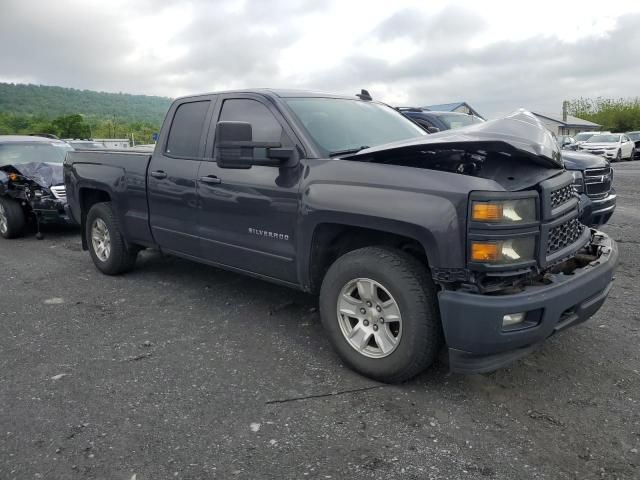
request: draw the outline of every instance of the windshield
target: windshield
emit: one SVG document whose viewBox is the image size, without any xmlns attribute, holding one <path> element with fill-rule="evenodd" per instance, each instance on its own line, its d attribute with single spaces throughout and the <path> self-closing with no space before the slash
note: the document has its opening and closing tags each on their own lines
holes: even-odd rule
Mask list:
<svg viewBox="0 0 640 480">
<path fill-rule="evenodd" d="M 289 98 L 287 103 L 319 146 L 330 154 L 350 150 L 354 150 L 417 137 L 427 135 L 423 130 L 394 109 L 381 104 L 357 100 L 326 98 Z"/>
<path fill-rule="evenodd" d="M 640 132 L 633 132 L 635 133 L 631 133 L 627 134 L 629 138 L 633 141 L 639 141 L 640 139 Z"/>
<path fill-rule="evenodd" d="M 616 143 L 620 141 L 620 135 L 610 134 L 605 134 L 603 135 L 595 135 L 590 138 L 587 142 L 588 143 Z"/>
<path fill-rule="evenodd" d="M 482 123 L 483 120 L 473 115 L 468 115 L 460 114 L 462 115 L 450 114 L 437 115 L 437 117 L 447 125 L 449 129 L 455 129 L 460 128 L 471 125 L 477 123 Z"/>
<path fill-rule="evenodd" d="M 16 165 L 34 162 L 38 163 L 42 162 L 47 163 L 63 163 L 65 156 L 68 151 L 73 150 L 73 148 L 65 143 L 57 143 L 36 142 L 32 143 L 10 143 L 0 144 L 0 165 Z"/>
<path fill-rule="evenodd" d="M 580 133 L 576 135 L 575 140 L 578 141 L 585 141 L 595 135 L 594 133 Z"/>
</svg>

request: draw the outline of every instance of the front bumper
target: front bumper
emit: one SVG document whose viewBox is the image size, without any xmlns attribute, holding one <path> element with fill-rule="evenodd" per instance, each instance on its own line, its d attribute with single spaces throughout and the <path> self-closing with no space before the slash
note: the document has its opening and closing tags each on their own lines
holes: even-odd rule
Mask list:
<svg viewBox="0 0 640 480">
<path fill-rule="evenodd" d="M 550 274 L 550 285 L 528 286 L 521 293 L 502 295 L 486 295 L 456 291 L 443 291 L 439 293 L 439 303 L 444 333 L 449 350 L 450 367 L 452 371 L 463 373 L 478 373 L 492 371 L 504 366 L 525 355 L 554 333 L 584 321 L 596 313 L 606 299 L 612 284 L 618 255 L 616 243 L 604 233 L 592 229 L 592 245 L 599 245 L 599 255 L 596 260 L 570 274 Z M 503 331 L 502 324 L 504 315 L 527 311 L 527 327 L 517 330 Z"/>
<path fill-rule="evenodd" d="M 580 222 L 591 227 L 597 228 L 607 223 L 613 214 L 616 206 L 617 196 L 615 189 L 612 188 L 609 192 L 606 197 L 598 199 L 593 199 L 584 194 L 581 195 L 580 203 L 581 207 Z"/>
<path fill-rule="evenodd" d="M 67 206 L 66 202 L 52 198 L 43 198 L 45 199 L 31 200 L 30 205 L 31 209 L 38 219 L 41 224 L 74 224 L 76 223 L 68 213 L 66 206 Z"/>
</svg>

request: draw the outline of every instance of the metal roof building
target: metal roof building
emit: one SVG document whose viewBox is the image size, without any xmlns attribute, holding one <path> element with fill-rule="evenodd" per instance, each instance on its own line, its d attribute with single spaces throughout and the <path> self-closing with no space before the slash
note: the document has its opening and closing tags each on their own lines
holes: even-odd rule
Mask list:
<svg viewBox="0 0 640 480">
<path fill-rule="evenodd" d="M 596 123 L 585 120 L 566 114 L 556 114 L 532 112 L 549 130 L 557 135 L 575 135 L 580 132 L 587 131 L 597 131 L 601 129 L 601 125 Z"/>
</svg>

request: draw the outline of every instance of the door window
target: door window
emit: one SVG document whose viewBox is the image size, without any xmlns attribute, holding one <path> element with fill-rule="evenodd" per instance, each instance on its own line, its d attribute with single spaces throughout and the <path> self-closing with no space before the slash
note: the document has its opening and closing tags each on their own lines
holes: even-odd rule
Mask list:
<svg viewBox="0 0 640 480">
<path fill-rule="evenodd" d="M 251 123 L 252 127 L 253 141 L 262 142 L 276 142 L 281 141 L 282 131 L 282 127 L 278 121 L 265 105 L 255 100 L 249 99 L 231 99 L 225 101 L 223 105 L 219 120 L 222 121 L 238 121 Z"/>
<path fill-rule="evenodd" d="M 171 156 L 187 158 L 197 158 L 199 155 L 200 141 L 210 103 L 210 100 L 184 103 L 176 109 L 171 126 L 166 147 L 166 153 Z"/>
</svg>

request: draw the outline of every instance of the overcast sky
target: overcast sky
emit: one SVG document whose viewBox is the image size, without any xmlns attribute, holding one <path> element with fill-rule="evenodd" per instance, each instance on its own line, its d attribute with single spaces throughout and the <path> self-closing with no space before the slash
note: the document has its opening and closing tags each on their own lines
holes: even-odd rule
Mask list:
<svg viewBox="0 0 640 480">
<path fill-rule="evenodd" d="M 640 97 L 640 1 L 478 1 L 373 0 L 359 1 L 303 0 L 240 1 L 108 0 L 0 0 L 0 81 L 54 85 L 84 89 L 171 96 L 244 87 L 279 87 L 312 89 L 353 94 L 366 87 L 374 97 L 396 105 L 424 105 L 465 100 L 486 116 L 494 117 L 521 107 L 539 111 L 560 112 L 562 100 L 583 96 Z"/>
</svg>

